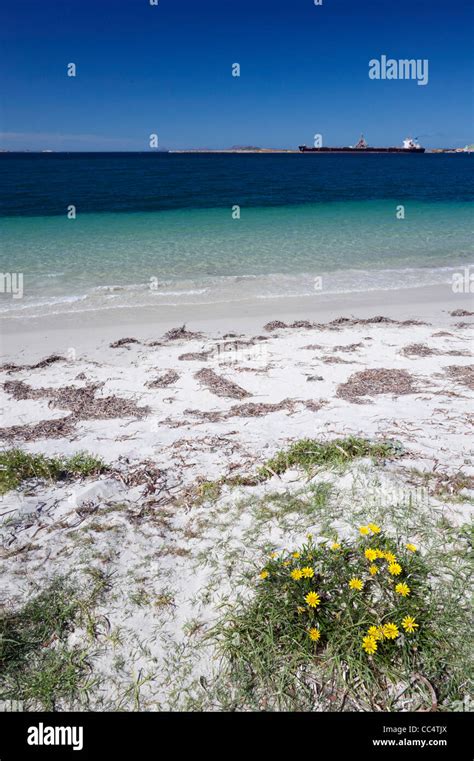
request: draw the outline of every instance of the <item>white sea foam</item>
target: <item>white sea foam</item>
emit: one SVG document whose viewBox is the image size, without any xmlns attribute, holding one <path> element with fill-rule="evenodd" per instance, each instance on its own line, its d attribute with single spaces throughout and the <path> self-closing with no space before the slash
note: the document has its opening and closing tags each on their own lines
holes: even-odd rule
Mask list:
<svg viewBox="0 0 474 761">
<path fill-rule="evenodd" d="M 34 319 L 42 316 L 78 314 L 113 310 L 201 305 L 209 306 L 225 303 L 239 303 L 271 299 L 293 299 L 324 294 L 330 295 L 412 289 L 451 283 L 453 273 L 458 272 L 462 269 L 461 265 L 432 268 L 406 267 L 402 269 L 365 270 L 352 269 L 318 273 L 272 273 L 265 275 L 252 273 L 240 275 L 205 277 L 200 281 L 166 281 L 166 286 L 151 289 L 149 283 L 111 284 L 95 286 L 85 293 L 77 294 L 55 294 L 43 297 L 25 297 L 21 302 L 3 296 L 0 311 L 0 318 Z M 315 289 L 315 278 L 321 278 L 321 289 Z"/>
</svg>

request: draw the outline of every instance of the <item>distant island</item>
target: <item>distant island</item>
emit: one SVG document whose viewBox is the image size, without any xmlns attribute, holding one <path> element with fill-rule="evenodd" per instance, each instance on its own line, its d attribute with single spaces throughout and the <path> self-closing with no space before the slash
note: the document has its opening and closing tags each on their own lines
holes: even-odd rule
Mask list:
<svg viewBox="0 0 474 761">
<path fill-rule="evenodd" d="M 233 146 L 229 148 L 217 149 L 206 148 L 184 149 L 176 149 L 167 151 L 170 153 L 299 153 L 298 149 L 282 149 L 265 148 L 253 146 Z"/>
</svg>

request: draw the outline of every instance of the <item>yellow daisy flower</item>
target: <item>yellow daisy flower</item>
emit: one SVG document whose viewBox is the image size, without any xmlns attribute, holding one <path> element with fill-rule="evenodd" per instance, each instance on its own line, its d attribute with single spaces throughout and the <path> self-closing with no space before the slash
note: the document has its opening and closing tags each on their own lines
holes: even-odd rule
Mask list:
<svg viewBox="0 0 474 761">
<path fill-rule="evenodd" d="M 283 563 L 283 566 L 288 567 L 290 565 L 290 561 L 289 560 L 285 560 Z"/>
<path fill-rule="evenodd" d="M 415 629 L 419 627 L 419 625 L 412 616 L 406 616 L 402 621 L 402 625 L 406 632 L 409 633 L 414 633 Z"/>
<path fill-rule="evenodd" d="M 399 636 L 399 632 L 398 628 L 395 624 L 390 622 L 390 623 L 385 624 L 383 627 L 383 633 L 385 638 L 388 639 L 395 639 Z"/>
<path fill-rule="evenodd" d="M 375 560 L 377 558 L 377 554 L 376 550 L 368 548 L 369 549 L 366 549 L 364 554 L 367 560 L 371 561 L 371 562 Z"/>
<path fill-rule="evenodd" d="M 409 595 L 411 591 L 407 584 L 405 583 L 398 583 L 395 587 L 395 591 L 399 594 L 405 597 Z"/>
<path fill-rule="evenodd" d="M 359 529 L 360 534 L 364 536 L 368 535 L 370 532 L 370 528 L 369 530 L 368 526 L 360 526 Z"/>
<path fill-rule="evenodd" d="M 339 550 L 341 548 L 341 544 L 336 542 L 333 542 L 331 546 L 331 550 Z"/>
<path fill-rule="evenodd" d="M 376 641 L 374 637 L 369 636 L 365 636 L 362 641 L 362 646 L 366 653 L 370 655 L 374 654 L 377 650 L 378 646 Z"/>
<path fill-rule="evenodd" d="M 309 592 L 304 598 L 306 602 L 310 607 L 315 608 L 320 604 L 320 596 L 315 592 Z"/>
<path fill-rule="evenodd" d="M 262 570 L 260 574 L 259 575 L 261 579 L 265 579 L 269 576 L 269 572 L 266 570 Z"/>
<path fill-rule="evenodd" d="M 369 636 L 376 640 L 384 639 L 383 638 L 383 633 L 380 628 L 380 627 L 375 626 L 372 626 L 368 629 L 367 636 Z"/>
<path fill-rule="evenodd" d="M 269 557 L 272 559 L 274 559 L 278 557 L 278 553 L 277 552 L 274 552 L 270 553 Z"/>
<path fill-rule="evenodd" d="M 295 569 L 293 570 L 292 570 L 290 575 L 292 579 L 297 580 L 301 579 L 303 575 L 302 571 L 299 569 Z"/>
<path fill-rule="evenodd" d="M 417 551 L 417 547 L 413 544 L 412 543 L 408 543 L 407 545 L 406 543 L 406 549 L 407 549 L 411 552 L 415 552 Z"/>
<path fill-rule="evenodd" d="M 305 613 L 305 608 L 301 606 L 298 606 L 297 609 L 298 614 L 301 614 Z"/>
<path fill-rule="evenodd" d="M 300 553 L 298 552 L 294 552 L 293 554 L 292 552 L 292 557 L 296 559 L 299 559 L 300 557 Z"/>
<path fill-rule="evenodd" d="M 396 557 L 393 553 L 389 552 L 384 552 L 386 553 L 382 553 L 382 557 L 383 557 L 390 563 L 395 563 L 396 561 Z"/>
<path fill-rule="evenodd" d="M 377 566 L 373 564 L 372 563 L 369 567 L 369 573 L 373 576 L 377 574 L 379 570 Z"/>
<path fill-rule="evenodd" d="M 402 568 L 398 563 L 394 562 L 388 566 L 388 570 L 390 574 L 397 576 L 402 572 Z"/>
<path fill-rule="evenodd" d="M 372 533 L 377 534 L 381 532 L 381 529 L 378 525 L 373 523 L 369 523 L 368 526 L 368 527 Z"/>
<path fill-rule="evenodd" d="M 315 642 L 319 640 L 321 635 L 319 629 L 317 628 L 313 628 L 309 629 L 308 634 L 311 640 Z"/>
<path fill-rule="evenodd" d="M 309 567 L 303 567 L 301 570 L 302 574 L 304 578 L 311 578 L 314 576 L 314 572 L 313 568 Z"/>
<path fill-rule="evenodd" d="M 351 578 L 348 584 L 350 588 L 355 590 L 360 591 L 363 589 L 363 582 L 360 578 L 354 577 L 352 578 Z"/>
<path fill-rule="evenodd" d="M 385 557 L 385 553 L 379 549 L 377 549 L 375 550 L 376 554 L 376 558 L 378 559 L 382 559 Z"/>
</svg>

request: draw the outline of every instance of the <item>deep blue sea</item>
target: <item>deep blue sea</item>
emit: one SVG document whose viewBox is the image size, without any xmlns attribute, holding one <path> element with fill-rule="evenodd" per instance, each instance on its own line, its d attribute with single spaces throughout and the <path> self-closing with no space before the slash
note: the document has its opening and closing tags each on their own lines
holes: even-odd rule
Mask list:
<svg viewBox="0 0 474 761">
<path fill-rule="evenodd" d="M 416 287 L 450 281 L 452 272 L 473 262 L 474 155 L 416 155 L 206 154 L 18 154 L 0 154 L 1 272 L 23 272 L 24 296 L 21 300 L 0 293 L 0 313 L 6 316 L 34 317 L 45 314 L 172 304 L 234 302 L 274 297 L 291 298 L 314 294 L 315 277 L 321 278 L 324 292 L 335 293 Z M 70 207 L 75 206 L 76 217 L 68 218 Z"/>
</svg>

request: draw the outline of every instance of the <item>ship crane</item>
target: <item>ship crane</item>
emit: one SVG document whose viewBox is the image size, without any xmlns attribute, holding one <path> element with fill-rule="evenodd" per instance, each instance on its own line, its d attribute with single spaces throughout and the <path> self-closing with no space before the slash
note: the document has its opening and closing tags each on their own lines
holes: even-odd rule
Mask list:
<svg viewBox="0 0 474 761">
<path fill-rule="evenodd" d="M 367 148 L 367 143 L 363 135 L 361 133 L 361 136 L 359 140 L 355 146 L 356 149 L 363 149 Z"/>
</svg>

